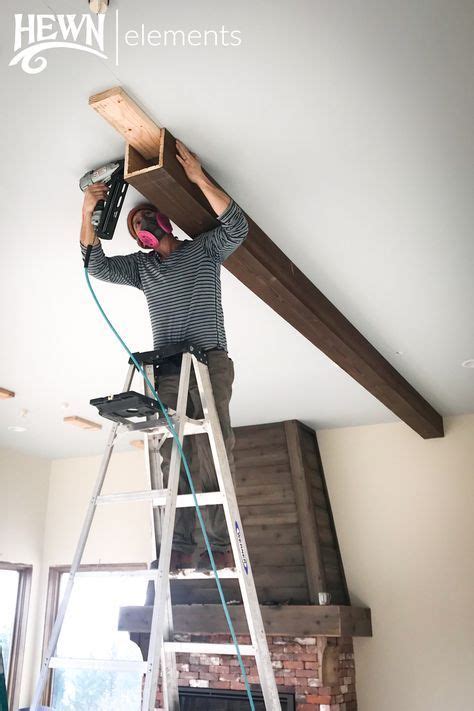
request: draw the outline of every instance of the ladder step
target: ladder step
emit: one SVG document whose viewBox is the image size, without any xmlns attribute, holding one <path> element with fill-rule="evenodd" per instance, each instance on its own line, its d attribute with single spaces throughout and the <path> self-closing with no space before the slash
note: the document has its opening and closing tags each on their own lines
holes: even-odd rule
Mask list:
<svg viewBox="0 0 474 711">
<path fill-rule="evenodd" d="M 169 572 L 169 578 L 179 580 L 205 580 L 214 579 L 213 571 L 205 571 L 192 568 L 183 569 Z M 137 578 L 147 581 L 152 581 L 156 580 L 156 569 L 148 570 L 133 570 L 125 572 L 121 572 L 117 574 L 118 577 Z M 218 575 L 219 579 L 239 579 L 239 574 L 235 568 L 218 569 Z M 75 576 L 80 578 L 98 576 L 95 571 L 91 572 L 87 571 L 82 572 L 78 571 Z M 107 575 L 114 575 L 114 571 L 109 571 Z"/>
<path fill-rule="evenodd" d="M 152 502 L 153 506 L 160 506 L 166 504 L 169 493 L 170 493 L 168 489 L 163 489 L 121 492 L 97 496 L 97 504 L 116 503 L 123 503 L 137 501 L 148 501 Z"/>
<path fill-rule="evenodd" d="M 54 669 L 66 669 L 70 668 L 109 671 L 118 671 L 127 672 L 134 671 L 142 673 L 146 673 L 147 667 L 147 662 L 131 660 L 94 659 L 51 657 L 49 664 L 49 668 Z M 183 653 L 236 655 L 236 650 L 234 644 L 224 644 L 180 642 L 163 642 L 166 652 Z M 242 656 L 256 656 L 256 648 L 252 645 L 239 645 L 239 651 Z"/>
<path fill-rule="evenodd" d="M 236 647 L 232 644 L 193 643 L 189 642 L 164 642 L 165 650 L 177 653 L 187 652 L 201 654 L 236 655 Z M 256 648 L 252 645 L 239 645 L 239 651 L 242 656 L 256 656 Z"/>
<path fill-rule="evenodd" d="M 158 421 L 151 420 L 121 425 L 128 431 L 141 431 L 150 434 L 163 434 L 168 438 L 173 436 L 169 429 L 168 424 L 163 422 L 163 417 Z M 208 421 L 204 419 L 200 420 L 194 420 L 190 418 L 186 418 L 184 429 L 184 436 L 199 434 L 204 433 L 209 431 L 209 425 Z M 170 418 L 176 430 L 178 430 L 178 421 L 175 416 L 171 416 Z"/>
<path fill-rule="evenodd" d="M 169 578 L 182 580 L 195 579 L 207 580 L 214 579 L 213 571 L 204 571 L 196 569 L 183 569 L 176 571 L 170 571 Z M 154 581 L 156 578 L 156 569 L 151 569 L 147 570 L 113 571 L 104 572 L 104 575 L 128 578 L 138 578 L 147 581 Z M 220 579 L 238 579 L 239 575 L 235 568 L 218 569 L 218 575 Z M 97 577 L 97 571 L 79 571 L 75 574 L 77 578 Z"/>
<path fill-rule="evenodd" d="M 219 491 L 214 492 L 198 493 L 196 495 L 199 506 L 222 505 L 224 501 L 224 497 L 223 493 Z M 194 502 L 194 498 L 192 494 L 182 494 L 177 496 L 177 508 L 187 507 L 189 508 L 195 506 Z"/>
<path fill-rule="evenodd" d="M 49 664 L 49 668 L 55 669 L 65 669 L 69 668 L 114 671 L 118 671 L 127 672 L 134 671 L 142 673 L 146 673 L 147 667 L 147 663 L 142 661 L 128 660 L 94 659 L 71 658 L 51 657 Z"/>
<path fill-rule="evenodd" d="M 184 569 L 176 571 L 170 571 L 169 576 L 170 579 L 181 580 L 193 580 L 197 579 L 204 580 L 214 579 L 213 571 L 203 571 L 196 569 Z M 235 568 L 227 568 L 218 570 L 218 575 L 219 579 L 238 579 L 239 575 Z M 156 571 L 150 570 L 149 573 L 148 579 L 155 580 L 156 576 Z"/>
<path fill-rule="evenodd" d="M 150 501 L 153 506 L 165 506 L 169 495 L 169 489 L 159 489 L 155 490 L 147 490 L 131 492 L 122 492 L 97 496 L 97 504 L 116 503 L 122 503 L 134 501 Z M 224 499 L 222 492 L 216 491 L 217 492 L 197 493 L 196 496 L 200 506 L 215 505 L 219 505 L 223 503 Z M 183 494 L 177 496 L 177 508 L 194 507 L 194 499 L 192 494 Z"/>
</svg>

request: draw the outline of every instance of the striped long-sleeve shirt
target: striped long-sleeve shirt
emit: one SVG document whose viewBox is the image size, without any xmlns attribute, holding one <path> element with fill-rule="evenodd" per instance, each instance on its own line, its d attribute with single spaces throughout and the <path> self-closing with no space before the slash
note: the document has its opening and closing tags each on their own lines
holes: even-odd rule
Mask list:
<svg viewBox="0 0 474 711">
<path fill-rule="evenodd" d="M 248 232 L 248 223 L 241 209 L 235 202 L 231 201 L 230 205 L 218 218 L 221 225 L 200 235 L 192 241 L 185 241 L 163 261 L 156 252 L 137 252 L 122 256 L 106 257 L 100 243 L 92 248 L 89 264 L 89 273 L 98 279 L 124 285 L 130 285 L 142 290 L 147 300 L 153 334 L 154 348 L 186 340 L 204 349 L 221 348 L 227 350 L 227 346 L 221 297 L 220 271 L 222 262 L 243 242 Z M 82 252 L 84 256 L 86 248 L 82 246 Z"/>
</svg>

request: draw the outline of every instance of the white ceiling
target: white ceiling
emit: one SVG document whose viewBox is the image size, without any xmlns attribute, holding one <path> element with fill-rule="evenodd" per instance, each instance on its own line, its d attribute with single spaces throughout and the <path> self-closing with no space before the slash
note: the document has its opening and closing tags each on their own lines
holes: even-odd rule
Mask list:
<svg viewBox="0 0 474 711">
<path fill-rule="evenodd" d="M 111 10 L 119 8 L 120 32 L 130 29 L 214 29 L 222 26 L 242 31 L 243 46 L 231 48 L 120 47 L 119 66 L 115 66 L 113 14 L 107 16 L 107 60 L 65 49 L 49 51 L 47 70 L 32 76 L 8 64 L 13 53 L 13 14 L 19 10 L 16 0 L 3 0 L 1 12 L 2 140 L 0 188 L 3 240 L 0 293 L 2 334 L 0 385 L 17 391 L 15 400 L 0 402 L 0 444 L 56 458 L 101 451 L 106 433 L 86 433 L 61 423 L 65 413 L 95 418 L 89 398 L 121 390 L 127 359 L 104 325 L 86 289 L 77 243 L 82 200 L 77 181 L 86 170 L 123 154 L 122 139 L 87 106 L 89 95 L 121 83 L 149 114 L 196 150 L 209 170 L 289 256 L 383 354 L 444 415 L 474 411 L 474 371 L 460 367 L 463 360 L 474 358 L 473 227 L 474 6 L 468 1 L 422 3 L 375 1 L 362 3 L 307 1 L 171 2 L 111 0 Z M 237 373 L 232 409 L 235 425 L 298 418 L 317 428 L 385 422 L 396 419 L 392 414 L 224 270 L 223 289 L 228 338 Z M 134 351 L 152 347 L 144 297 L 131 288 L 95 283 L 104 307 Z M 87 0 L 22 0 L 21 12 L 84 12 Z M 122 223 L 107 250 L 112 255 L 134 248 Z M 18 434 L 8 431 L 23 407 L 30 410 L 27 432 Z M 138 195 L 130 188 L 127 207 Z"/>
</svg>

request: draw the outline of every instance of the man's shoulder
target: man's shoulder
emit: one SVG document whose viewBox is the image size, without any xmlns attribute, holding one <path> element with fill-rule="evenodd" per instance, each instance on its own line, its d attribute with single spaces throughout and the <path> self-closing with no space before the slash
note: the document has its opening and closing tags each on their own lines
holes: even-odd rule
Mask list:
<svg viewBox="0 0 474 711">
<path fill-rule="evenodd" d="M 202 233 L 193 238 L 194 239 L 183 240 L 180 247 L 178 251 L 184 254 L 195 254 L 199 252 L 204 251 L 204 247 L 205 243 L 206 233 Z"/>
<path fill-rule="evenodd" d="M 159 266 L 159 262 L 154 251 L 146 252 L 139 250 L 133 254 L 136 260 L 139 267 L 145 267 L 153 264 L 154 265 Z"/>
</svg>

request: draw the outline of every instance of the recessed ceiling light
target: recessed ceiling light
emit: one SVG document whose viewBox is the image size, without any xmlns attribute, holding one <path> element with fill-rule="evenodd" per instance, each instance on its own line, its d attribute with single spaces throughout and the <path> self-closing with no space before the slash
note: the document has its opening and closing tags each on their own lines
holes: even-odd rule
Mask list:
<svg viewBox="0 0 474 711">
<path fill-rule="evenodd" d="M 9 431 L 18 432 L 18 433 L 21 432 L 27 431 L 27 428 L 22 426 L 9 426 L 8 429 Z"/>
<path fill-rule="evenodd" d="M 474 368 L 474 357 L 473 359 L 469 359 L 465 361 L 462 363 L 462 367 L 467 368 Z"/>
<path fill-rule="evenodd" d="M 9 399 L 15 397 L 15 393 L 5 388 L 0 387 L 0 399 Z"/>
<path fill-rule="evenodd" d="M 79 427 L 79 428 L 91 431 L 97 431 L 102 429 L 102 425 L 78 416 L 69 416 L 63 418 L 63 422 Z"/>
</svg>

